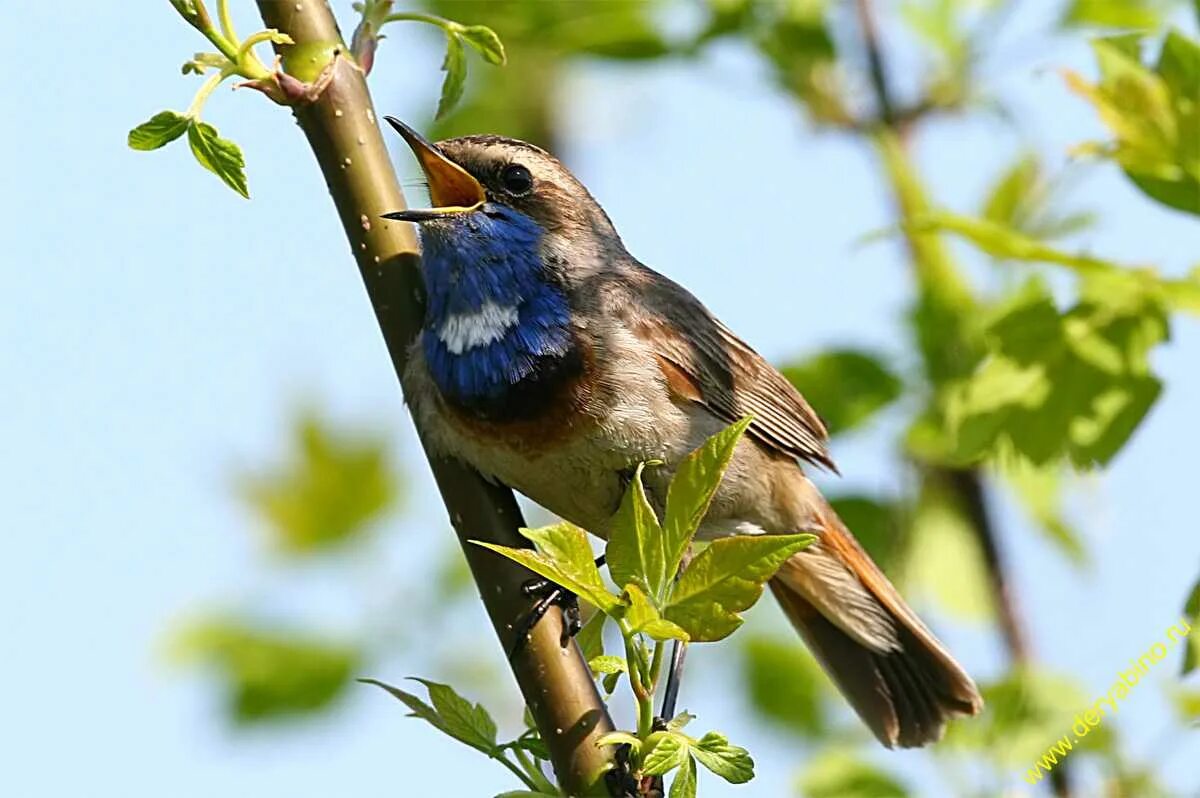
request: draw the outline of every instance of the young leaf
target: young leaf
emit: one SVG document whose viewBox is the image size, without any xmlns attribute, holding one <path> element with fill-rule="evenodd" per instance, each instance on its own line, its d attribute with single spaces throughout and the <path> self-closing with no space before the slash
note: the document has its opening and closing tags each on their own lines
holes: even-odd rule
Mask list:
<svg viewBox="0 0 1200 798">
<path fill-rule="evenodd" d="M 730 744 L 725 736 L 717 732 L 710 732 L 691 745 L 691 753 L 709 770 L 729 782 L 735 784 L 746 783 L 754 777 L 754 763 L 747 750 L 741 747 Z"/>
<path fill-rule="evenodd" d="M 670 582 L 678 572 L 682 559 L 706 512 L 732 457 L 737 444 L 752 421 L 752 417 L 745 417 L 709 438 L 705 443 L 681 461 L 668 489 L 664 524 L 662 532 L 665 581 L 656 590 L 652 587 L 650 595 L 663 599 Z"/>
<path fill-rule="evenodd" d="M 467 71 L 465 51 L 461 38 L 455 33 L 447 31 L 447 50 L 441 69 L 446 72 L 436 113 L 434 119 L 441 119 L 452 110 L 462 97 L 464 89 Z"/>
<path fill-rule="evenodd" d="M 690 754 L 680 766 L 675 776 L 670 789 L 668 798 L 695 798 L 697 791 L 697 779 L 695 759 Z"/>
<path fill-rule="evenodd" d="M 661 597 L 669 579 L 673 578 L 674 573 L 668 574 L 664 546 L 664 536 L 657 517 L 647 498 L 641 478 L 644 465 L 639 463 L 612 522 L 612 528 L 606 548 L 606 559 L 611 577 L 618 586 L 635 584 L 641 587 L 649 597 Z"/>
<path fill-rule="evenodd" d="M 129 132 L 127 141 L 130 148 L 142 151 L 147 151 L 159 148 L 183 135 L 187 131 L 190 121 L 189 117 L 170 110 L 165 110 L 156 114 L 147 121 L 137 126 Z"/>
<path fill-rule="evenodd" d="M 489 27 L 482 25 L 472 25 L 461 29 L 460 34 L 464 40 L 480 53 L 484 60 L 493 65 L 503 65 L 506 61 L 505 49 L 498 35 Z"/>
<path fill-rule="evenodd" d="M 632 633 L 643 633 L 658 641 L 673 639 L 687 642 L 690 638 L 685 631 L 675 624 L 661 617 L 658 611 L 637 585 L 629 584 L 621 598 L 628 608 L 624 610 L 623 618 L 629 626 Z"/>
<path fill-rule="evenodd" d="M 562 794 L 547 793 L 521 790 L 516 791 L 509 791 L 495 796 L 495 798 L 562 798 Z"/>
<path fill-rule="evenodd" d="M 601 735 L 596 741 L 596 746 L 617 745 L 630 745 L 635 753 L 641 748 L 641 741 L 637 736 L 625 731 L 613 731 Z"/>
<path fill-rule="evenodd" d="M 602 674 L 618 674 L 627 672 L 627 666 L 624 658 L 611 655 L 600 655 L 589 660 L 588 664 L 594 676 Z"/>
<path fill-rule="evenodd" d="M 488 752 L 496 750 L 497 725 L 482 704 L 472 704 L 447 685 L 419 678 L 413 679 L 426 686 L 433 706 L 442 719 L 449 734 L 469 745 L 482 751 Z"/>
<path fill-rule="evenodd" d="M 1138 28 L 1149 29 L 1157 27 L 1160 23 L 1165 4 L 1158 0 L 1073 0 L 1062 19 L 1065 26 L 1091 26 L 1115 28 Z"/>
<path fill-rule="evenodd" d="M 249 198 L 244 166 L 244 161 L 240 148 L 230 140 L 220 138 L 216 129 L 207 123 L 193 119 L 187 129 L 189 143 L 194 156 L 202 166 L 215 174 L 230 187 L 245 198 Z"/>
<path fill-rule="evenodd" d="M 690 744 L 688 738 L 681 734 L 673 732 L 659 732 L 651 735 L 647 743 L 648 747 L 642 759 L 642 772 L 646 775 L 662 775 L 683 764 L 688 757 Z"/>
<path fill-rule="evenodd" d="M 680 712 L 666 724 L 668 731 L 678 731 L 686 727 L 691 721 L 695 720 L 696 716 L 690 713 L 685 710 Z"/>
<path fill-rule="evenodd" d="M 497 752 L 495 723 L 488 712 L 479 704 L 472 704 L 446 685 L 415 678 L 429 689 L 432 706 L 413 694 L 374 679 L 359 679 L 364 683 L 375 685 L 385 690 L 406 705 L 415 716 L 425 720 L 444 733 L 492 757 Z"/>
<path fill-rule="evenodd" d="M 722 538 L 712 543 L 692 561 L 671 593 L 664 616 L 685 630 L 693 641 L 712 641 L 724 638 L 738 628 L 743 620 L 735 614 L 752 606 L 761 594 L 763 585 L 789 557 L 814 541 L 813 534 L 791 535 L 751 535 Z"/>
<path fill-rule="evenodd" d="M 538 551 L 510 548 L 480 541 L 473 542 L 498 553 L 524 566 L 574 593 L 579 597 L 606 613 L 611 613 L 618 605 L 618 599 L 607 591 L 602 581 L 583 530 L 565 522 L 535 530 L 522 529 L 521 533 L 538 547 Z"/>
</svg>

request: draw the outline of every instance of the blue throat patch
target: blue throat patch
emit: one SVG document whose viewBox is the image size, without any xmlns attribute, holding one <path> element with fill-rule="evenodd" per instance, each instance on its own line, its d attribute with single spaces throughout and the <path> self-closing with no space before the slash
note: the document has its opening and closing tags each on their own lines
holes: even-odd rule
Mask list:
<svg viewBox="0 0 1200 798">
<path fill-rule="evenodd" d="M 428 300 L 421 344 L 433 379 L 445 397 L 473 407 L 501 402 L 514 393 L 512 389 L 565 357 L 571 352 L 570 311 L 566 295 L 551 279 L 539 251 L 543 229 L 527 215 L 503 206 L 489 204 L 484 210 L 458 214 L 422 227 L 422 271 Z"/>
</svg>

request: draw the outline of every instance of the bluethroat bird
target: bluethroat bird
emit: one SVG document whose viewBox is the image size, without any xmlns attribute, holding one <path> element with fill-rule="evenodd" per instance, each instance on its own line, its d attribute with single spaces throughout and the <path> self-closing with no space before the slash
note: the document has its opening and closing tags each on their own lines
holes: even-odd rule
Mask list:
<svg viewBox="0 0 1200 798">
<path fill-rule="evenodd" d="M 622 498 L 633 465 L 654 459 L 665 465 L 645 471 L 646 492 L 660 514 L 673 466 L 720 429 L 749 414 L 753 418 L 700 529 L 701 540 L 736 534 L 815 532 L 819 540 L 787 561 L 769 583 L 784 612 L 862 719 L 885 746 L 914 747 L 939 739 L 950 716 L 977 714 L 983 705 L 973 681 L 905 602 L 807 477 L 800 463 L 833 469 L 823 422 L 795 388 L 683 287 L 638 262 L 627 251 L 607 214 L 578 180 L 553 156 L 525 142 L 490 135 L 468 136 L 432 144 L 404 124 L 388 119 L 411 147 L 428 180 L 433 208 L 387 214 L 419 225 L 427 305 L 424 320 L 403 378 L 405 395 L 433 453 L 463 460 L 486 476 L 517 490 L 553 513 L 603 537 Z"/>
</svg>

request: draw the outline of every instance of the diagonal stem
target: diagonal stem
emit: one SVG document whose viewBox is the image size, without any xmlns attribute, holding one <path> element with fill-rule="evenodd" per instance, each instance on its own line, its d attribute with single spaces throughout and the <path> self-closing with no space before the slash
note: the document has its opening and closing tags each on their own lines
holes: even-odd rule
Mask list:
<svg viewBox="0 0 1200 798">
<path fill-rule="evenodd" d="M 382 219 L 381 214 L 406 207 L 379 129 L 362 70 L 351 59 L 327 3 L 319 2 L 298 3 L 257 0 L 265 25 L 289 35 L 303 53 L 329 52 L 330 81 L 315 100 L 294 105 L 295 116 L 307 138 L 325 178 L 352 249 L 396 373 L 403 373 L 407 349 L 420 327 L 421 310 L 417 267 L 418 248 L 410 225 Z M 614 729 L 589 670 L 573 640 L 562 647 L 563 614 L 554 607 L 530 633 L 528 643 L 511 664 L 525 700 L 548 749 L 562 789 L 572 795 L 604 794 L 603 773 L 612 765 L 611 748 L 596 745 L 597 737 Z M 515 622 L 529 610 L 530 600 L 520 588 L 532 575 L 526 569 L 468 541 L 474 539 L 512 547 L 529 545 L 517 532 L 523 521 L 511 491 L 489 483 L 463 464 L 431 458 L 430 466 L 496 632 L 505 648 L 511 646 Z M 275 45 L 287 69 L 294 46 Z"/>
</svg>

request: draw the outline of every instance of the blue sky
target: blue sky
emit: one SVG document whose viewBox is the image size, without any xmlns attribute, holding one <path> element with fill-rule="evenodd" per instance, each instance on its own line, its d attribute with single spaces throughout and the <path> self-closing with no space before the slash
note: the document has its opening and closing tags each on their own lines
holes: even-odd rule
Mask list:
<svg viewBox="0 0 1200 798">
<path fill-rule="evenodd" d="M 449 775 L 466 795 L 504 788 L 504 772 L 421 727 L 375 693 L 356 691 L 336 716 L 282 731 L 231 733 L 223 725 L 211 685 L 163 662 L 162 636 L 182 615 L 222 600 L 268 612 L 302 612 L 318 626 L 355 629 L 357 601 L 338 592 L 348 579 L 371 593 L 378 572 L 357 561 L 299 570 L 262 567 L 261 541 L 230 489 L 231 470 L 278 458 L 295 408 L 311 398 L 337 418 L 386 433 L 411 481 L 409 509 L 382 529 L 376 550 L 392 565 L 424 561 L 448 532 L 349 253 L 311 154 L 287 114 L 250 93 L 219 90 L 205 116 L 245 149 L 253 200 L 246 203 L 193 163 L 185 145 L 146 155 L 125 148 L 126 130 L 162 107 L 186 108 L 195 86 L 177 68 L 202 43 L 166 5 L 19 3 L 5 12 L 9 36 L 0 151 L 7 154 L 2 212 L 0 411 L 5 455 L 0 461 L 6 552 L 0 560 L 0 627 L 4 636 L 0 791 L 7 795 L 204 795 L 433 794 Z M 903 358 L 898 322 L 909 298 L 902 253 L 894 242 L 855 247 L 856 238 L 887 223 L 889 206 L 868 151 L 842 138 L 812 135 L 741 50 L 724 47 L 702 62 L 631 69 L 597 64 L 575 71 L 567 88 L 565 158 L 609 211 L 633 254 L 688 286 L 764 354 L 776 360 L 839 343 L 869 346 Z M 1194 495 L 1200 326 L 1184 318 L 1154 360 L 1168 389 L 1133 441 L 1106 473 L 1087 477 L 1072 491 L 1071 513 L 1097 555 L 1089 571 L 1078 573 L 1042 544 L 1018 510 L 1003 508 L 1011 559 L 1039 656 L 1098 695 L 1177 618 L 1184 593 L 1200 566 Z M 1070 144 L 1104 135 L 1088 108 L 1067 93 L 1053 68 L 1091 69 L 1089 52 L 1078 40 L 1041 41 L 1032 34 L 1052 11 L 1027 2 L 1005 41 L 1012 62 L 990 71 L 991 85 L 1016 107 L 1024 136 L 988 120 L 938 122 L 917 142 L 920 165 L 946 206 L 973 209 L 989 180 L 1024 145 L 1061 167 Z M 1076 202 L 1102 211 L 1102 223 L 1075 242 L 1098 253 L 1182 273 L 1200 252 L 1200 225 L 1144 200 L 1111 168 L 1101 167 L 1076 189 Z M 425 33 L 397 30 L 382 47 L 372 83 L 379 109 L 420 123 L 434 107 L 439 53 Z M 800 758 L 786 743 L 748 725 L 735 699 L 685 686 L 684 703 L 757 753 L 761 781 L 749 792 L 706 782 L 704 794 L 783 794 Z M 844 487 L 893 490 L 901 484 L 888 436 L 899 416 L 837 445 Z M 1145 689 L 1122 710 L 1122 728 L 1136 753 L 1150 754 L 1170 716 L 1157 691 Z M 1178 742 L 1163 773 L 1179 790 L 1200 784 L 1200 740 L 1193 734 Z M 968 632 L 948 635 L 973 672 L 996 674 L 999 651 L 993 640 Z M 880 754 L 918 780 L 929 774 L 916 754 Z M 414 654 L 379 676 L 398 680 L 421 660 Z M 392 151 L 405 178 L 417 169 L 398 140 Z M 717 658 L 701 653 L 694 668 L 721 676 Z"/>
</svg>

